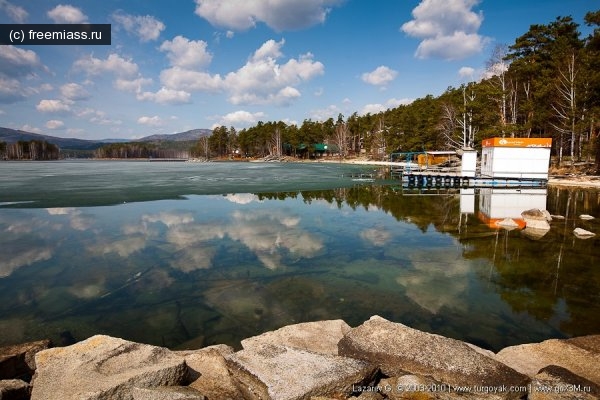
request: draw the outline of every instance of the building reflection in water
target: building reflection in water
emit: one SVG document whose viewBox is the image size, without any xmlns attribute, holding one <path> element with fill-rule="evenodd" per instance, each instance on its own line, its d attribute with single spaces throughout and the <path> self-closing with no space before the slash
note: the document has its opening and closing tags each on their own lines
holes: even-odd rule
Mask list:
<svg viewBox="0 0 600 400">
<path fill-rule="evenodd" d="M 527 210 L 533 209 L 546 210 L 547 198 L 547 188 L 524 188 L 520 189 L 494 188 L 483 188 L 479 190 L 479 207 L 478 218 L 487 225 L 492 228 L 497 228 L 501 227 L 499 223 L 506 219 L 511 219 L 517 224 L 520 229 L 525 228 L 525 222 L 520 214 Z"/>
</svg>

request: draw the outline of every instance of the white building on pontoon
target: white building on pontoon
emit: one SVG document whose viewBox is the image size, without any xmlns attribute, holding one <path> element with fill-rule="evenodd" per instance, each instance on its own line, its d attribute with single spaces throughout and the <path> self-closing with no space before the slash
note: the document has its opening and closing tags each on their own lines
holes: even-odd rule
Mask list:
<svg viewBox="0 0 600 400">
<path fill-rule="evenodd" d="M 547 180 L 550 157 L 550 153 L 552 142 L 552 138 L 496 138 L 484 139 L 482 143 L 482 152 L 480 174 L 483 177 L 494 178 L 507 178 L 528 179 Z"/>
</svg>

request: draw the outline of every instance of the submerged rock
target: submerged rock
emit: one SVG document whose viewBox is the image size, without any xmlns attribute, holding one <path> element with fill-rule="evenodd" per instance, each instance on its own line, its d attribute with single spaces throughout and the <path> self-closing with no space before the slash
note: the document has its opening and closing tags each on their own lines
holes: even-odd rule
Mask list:
<svg viewBox="0 0 600 400">
<path fill-rule="evenodd" d="M 309 399 L 313 396 L 331 396 L 337 398 L 342 395 L 347 396 L 352 393 L 353 387 L 367 385 L 375 375 L 376 367 L 367 362 L 349 358 L 315 353 L 294 348 L 276 345 L 263 345 L 240 351 L 226 358 L 229 369 L 245 399 L 250 400 L 298 400 Z"/>
<path fill-rule="evenodd" d="M 531 381 L 528 377 L 485 355 L 461 341 L 416 330 L 399 323 L 394 323 L 375 315 L 358 327 L 351 330 L 338 344 L 339 354 L 368 361 L 380 367 L 383 374 L 390 376 L 400 376 L 410 374 L 432 377 L 435 381 L 448 385 L 473 386 L 487 386 L 492 382 L 497 387 L 525 386 Z M 519 398 L 523 393 L 502 393 L 502 398 Z"/>
<path fill-rule="evenodd" d="M 595 219 L 595 217 L 587 214 L 583 214 L 579 216 L 580 219 L 585 220 L 590 220 Z"/>
<path fill-rule="evenodd" d="M 530 239 L 534 240 L 538 240 L 545 236 L 548 232 L 550 230 L 546 229 L 540 229 L 528 227 L 526 227 L 521 233 Z"/>
<path fill-rule="evenodd" d="M 265 333 L 241 341 L 241 343 L 244 349 L 255 347 L 265 344 L 271 344 L 287 346 L 323 354 L 338 355 L 338 349 L 337 344 L 351 328 L 345 321 L 340 319 L 325 321 L 309 322 L 286 326 L 274 331 Z"/>
<path fill-rule="evenodd" d="M 573 232 L 575 236 L 579 238 L 584 239 L 590 238 L 595 236 L 595 233 L 585 230 L 581 228 L 575 228 Z"/>
<path fill-rule="evenodd" d="M 36 354 L 35 359 L 37 367 L 33 382 L 32 400 L 53 400 L 76 399 L 80 400 L 119 399 L 131 399 L 133 387 L 147 388 L 182 384 L 187 377 L 188 370 L 183 357 L 178 356 L 165 348 L 141 344 L 103 335 L 97 335 L 76 344 L 67 347 L 44 350 Z"/>
<path fill-rule="evenodd" d="M 550 229 L 550 226 L 548 222 L 550 217 L 549 213 L 538 209 L 531 209 L 525 211 L 521 213 L 522 218 L 524 219 L 526 224 L 526 228 L 529 228 L 538 230 L 542 230 L 546 231 Z"/>
<path fill-rule="evenodd" d="M 496 224 L 499 226 L 507 230 L 511 230 L 516 229 L 520 226 L 512 219 L 510 218 L 506 218 Z"/>
</svg>

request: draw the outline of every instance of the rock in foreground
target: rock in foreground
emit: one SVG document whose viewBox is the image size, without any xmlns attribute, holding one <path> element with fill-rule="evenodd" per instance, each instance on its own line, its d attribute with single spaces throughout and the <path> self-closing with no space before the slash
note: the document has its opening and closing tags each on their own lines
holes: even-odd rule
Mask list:
<svg viewBox="0 0 600 400">
<path fill-rule="evenodd" d="M 573 373 L 600 385 L 600 335 L 595 335 L 566 340 L 552 339 L 539 343 L 518 345 L 505 348 L 498 353 L 496 357 L 507 365 L 522 373 L 532 377 L 545 367 L 553 365 L 567 369 Z"/>
<path fill-rule="evenodd" d="M 136 343 L 102 335 L 98 335 L 71 346 L 50 349 L 37 353 L 35 359 L 37 367 L 33 382 L 32 400 L 63 400 L 68 399 L 89 400 L 112 399 L 133 399 L 133 387 L 148 388 L 182 384 L 187 377 L 187 367 L 183 358 L 164 348 Z"/>
<path fill-rule="evenodd" d="M 463 342 L 437 335 L 415 330 L 399 323 L 394 323 L 377 316 L 374 316 L 360 326 L 352 330 L 342 339 L 338 345 L 340 355 L 366 360 L 379 366 L 386 376 L 401 376 L 407 373 L 424 376 L 430 376 L 438 382 L 448 385 L 478 387 L 489 386 L 492 382 L 495 387 L 526 387 L 530 380 L 528 377 L 485 355 Z M 503 393 L 502 398 L 519 398 L 523 393 Z"/>
<path fill-rule="evenodd" d="M 273 345 L 263 345 L 240 351 L 226 358 L 229 369 L 245 399 L 250 400 L 307 400 L 314 396 L 331 396 L 350 395 L 354 386 L 361 386 L 369 383 L 375 374 L 376 368 L 368 363 L 363 361 L 343 357 L 320 354 L 283 346 Z"/>
<path fill-rule="evenodd" d="M 190 371 L 190 381 L 189 386 L 205 396 L 209 399 L 230 400 L 237 400 L 243 398 L 236 386 L 226 365 L 225 357 L 234 353 L 233 348 L 225 345 L 218 345 L 196 350 L 181 351 L 176 353 L 183 356 Z"/>
<path fill-rule="evenodd" d="M 28 375 L 30 378 L 36 369 L 35 360 L 35 354 L 50 347 L 50 340 L 42 340 L 40 341 L 32 342 L 0 348 L 0 379 L 10 379 Z"/>
<path fill-rule="evenodd" d="M 338 355 L 338 351 L 337 344 L 342 338 L 351 328 L 344 320 L 333 320 L 301 323 L 293 325 L 286 326 L 274 331 L 265 333 L 241 341 L 243 349 L 247 349 L 265 344 L 270 344 L 281 345 L 323 354 Z"/>
<path fill-rule="evenodd" d="M 0 400 L 24 400 L 29 399 L 31 390 L 31 388 L 29 384 L 19 379 L 9 379 L 7 380 L 0 380 Z"/>
</svg>

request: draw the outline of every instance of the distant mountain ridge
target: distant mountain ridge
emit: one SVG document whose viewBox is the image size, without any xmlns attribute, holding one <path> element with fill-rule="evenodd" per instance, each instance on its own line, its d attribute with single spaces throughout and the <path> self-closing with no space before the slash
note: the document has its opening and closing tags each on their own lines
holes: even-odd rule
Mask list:
<svg viewBox="0 0 600 400">
<path fill-rule="evenodd" d="M 0 127 L 0 141 L 8 143 L 14 143 L 20 141 L 29 141 L 33 140 L 46 141 L 56 145 L 63 149 L 93 150 L 105 144 L 99 141 L 86 140 L 74 138 L 64 138 L 47 135 Z"/>
<path fill-rule="evenodd" d="M 87 140 L 75 138 L 65 138 L 59 137 L 0 127 L 0 141 L 8 143 L 14 143 L 18 141 L 26 141 L 35 140 L 46 141 L 50 143 L 55 144 L 62 149 L 83 150 L 93 150 L 110 143 L 127 142 L 146 142 L 169 141 L 181 142 L 184 141 L 193 141 L 205 136 L 210 136 L 213 130 L 207 129 L 195 129 L 183 132 L 171 134 L 162 134 L 152 135 L 136 139 L 127 140 L 121 139 Z"/>
<path fill-rule="evenodd" d="M 147 136 L 134 141 L 141 141 L 145 142 L 152 141 L 190 141 L 197 140 L 202 137 L 206 136 L 210 136 L 212 134 L 212 130 L 208 129 L 195 129 L 187 131 L 178 133 L 170 134 L 158 134 Z"/>
</svg>

